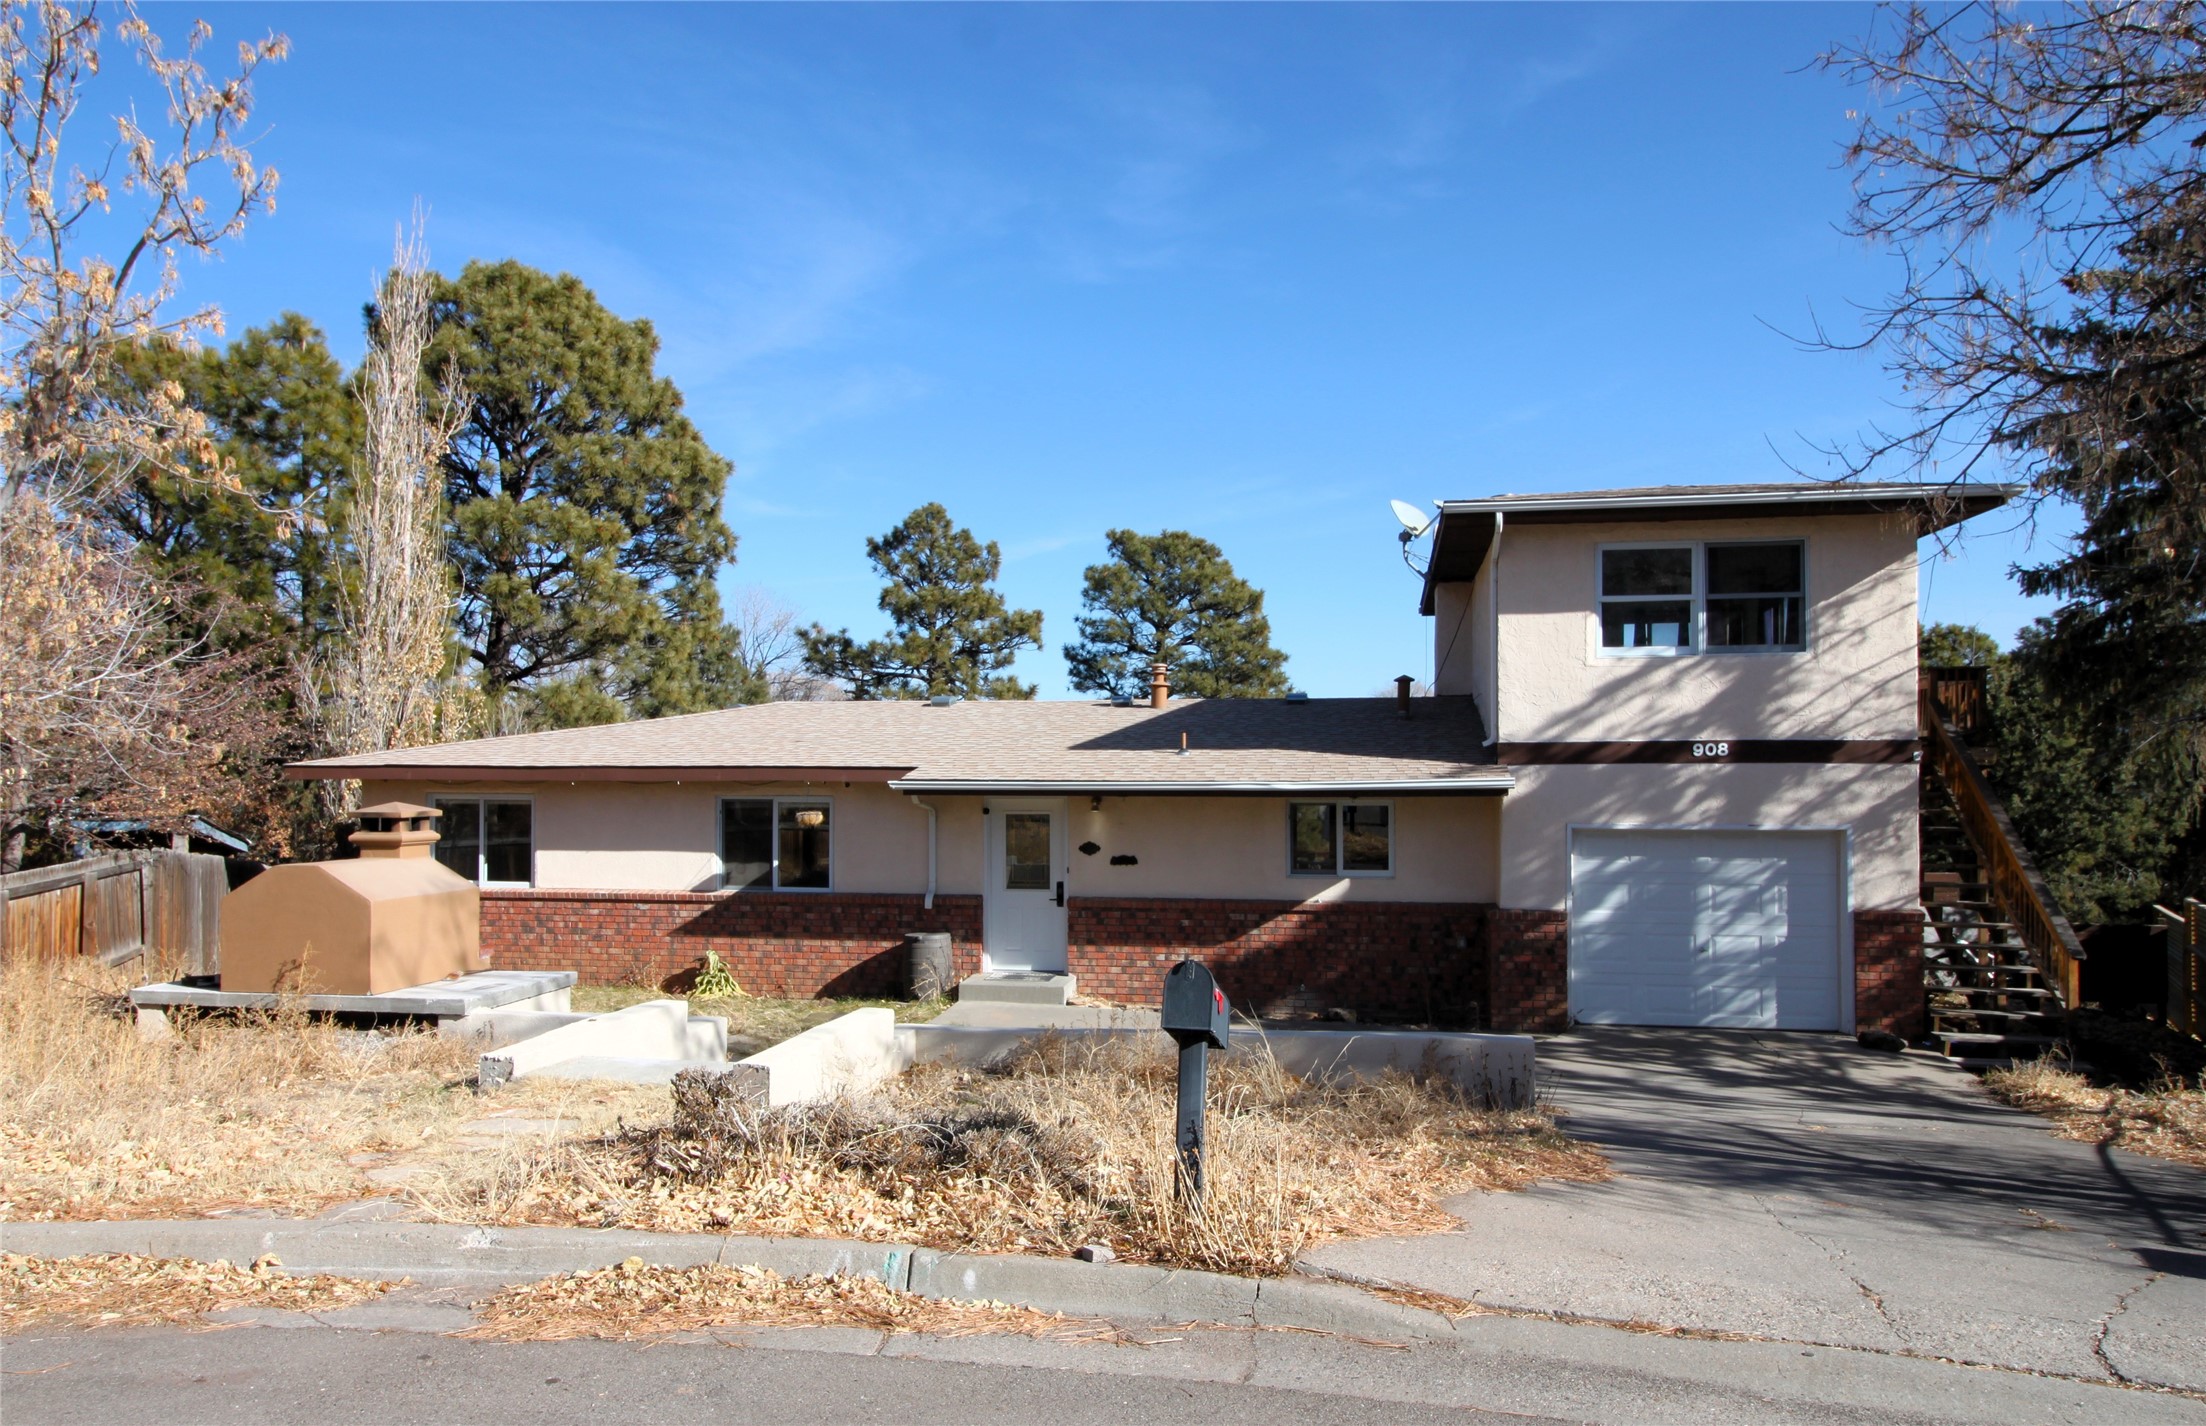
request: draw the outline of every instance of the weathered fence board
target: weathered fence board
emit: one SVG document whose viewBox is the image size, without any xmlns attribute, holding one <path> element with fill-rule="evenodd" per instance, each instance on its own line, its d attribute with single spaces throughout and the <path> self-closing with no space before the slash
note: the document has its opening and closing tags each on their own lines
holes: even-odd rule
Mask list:
<svg viewBox="0 0 2206 1426">
<path fill-rule="evenodd" d="M 103 855 L 57 866 L 0 876 L 0 904 L 4 904 L 0 954 L 66 958 L 95 955 L 114 964 L 144 953 L 191 974 L 212 974 L 219 968 L 219 904 L 229 885 L 224 858 L 184 852 L 162 851 Z"/>
<path fill-rule="evenodd" d="M 21 899 L 9 899 L 5 921 L 9 953 L 58 958 L 74 957 L 78 952 L 81 923 L 81 885 L 69 885 Z"/>
</svg>

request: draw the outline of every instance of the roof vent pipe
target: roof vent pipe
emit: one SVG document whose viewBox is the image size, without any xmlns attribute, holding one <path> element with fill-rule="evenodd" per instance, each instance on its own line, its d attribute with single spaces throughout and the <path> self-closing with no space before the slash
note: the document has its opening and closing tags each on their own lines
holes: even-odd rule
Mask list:
<svg viewBox="0 0 2206 1426">
<path fill-rule="evenodd" d="M 1160 660 L 1152 663 L 1150 705 L 1154 709 L 1163 709 L 1167 704 L 1169 696 L 1169 673 L 1167 664 Z"/>
<path fill-rule="evenodd" d="M 1405 718 L 1409 716 L 1411 705 L 1411 692 L 1414 680 L 1409 674 L 1396 677 L 1397 701 L 1398 712 Z"/>
</svg>

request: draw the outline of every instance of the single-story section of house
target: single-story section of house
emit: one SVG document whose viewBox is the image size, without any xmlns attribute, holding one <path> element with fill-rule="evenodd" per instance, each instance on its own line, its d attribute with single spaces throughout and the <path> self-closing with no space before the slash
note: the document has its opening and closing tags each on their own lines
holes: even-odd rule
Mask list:
<svg viewBox="0 0 2206 1426">
<path fill-rule="evenodd" d="M 781 994 L 887 994 L 900 984 L 906 931 L 951 932 L 960 974 L 1011 968 L 1072 971 L 1083 991 L 1133 1001 L 1154 998 L 1164 970 L 1186 954 L 1203 955 L 1240 1003 L 1274 1013 L 1339 1009 L 1426 1022 L 1494 1019 L 1495 954 L 1509 954 L 1507 919 L 1498 914 L 1499 798 L 1515 781 L 1494 759 L 1471 698 L 1394 699 L 1169 700 L 1162 708 L 1105 701 L 788 703 L 317 761 L 298 773 L 360 777 L 366 801 L 422 801 L 444 811 L 439 858 L 483 886 L 483 948 L 498 966 L 578 969 L 590 981 L 658 981 L 697 966 L 712 947 L 748 989 Z"/>
</svg>

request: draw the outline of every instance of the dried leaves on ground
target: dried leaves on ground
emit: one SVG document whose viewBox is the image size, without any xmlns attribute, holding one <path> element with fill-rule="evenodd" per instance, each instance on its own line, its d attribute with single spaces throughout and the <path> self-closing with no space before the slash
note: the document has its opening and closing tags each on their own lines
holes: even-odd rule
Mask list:
<svg viewBox="0 0 2206 1426">
<path fill-rule="evenodd" d="M 424 1192 L 441 1213 L 456 1219 L 856 1238 L 970 1251 L 1067 1253 L 1085 1243 L 1107 1243 L 1122 1259 L 1234 1272 L 1281 1273 L 1312 1243 L 1334 1238 L 1442 1231 L 1456 1224 L 1439 1200 L 1471 1190 L 1520 1188 L 1543 1177 L 1591 1181 L 1608 1175 L 1600 1153 L 1561 1134 L 1545 1111 L 1495 1109 L 1468 1098 L 1442 1073 L 1330 1083 L 1296 1077 L 1259 1050 L 1227 1057 L 1213 1076 L 1204 1204 L 1192 1211 L 1180 1201 L 1172 1131 L 1175 1069 L 1165 1047 L 1122 1041 L 1095 1043 L 1049 1037 L 988 1068 L 926 1065 L 862 1099 L 761 1111 L 739 1100 L 727 1082 L 697 1074 L 676 1081 L 671 1120 L 592 1141 L 560 1144 Z"/>
<path fill-rule="evenodd" d="M 326 1276 L 283 1275 L 275 1258 L 265 1256 L 249 1266 L 118 1253 L 54 1259 L 0 1253 L 0 1334 L 12 1334 L 37 1325 L 132 1326 L 191 1322 L 206 1313 L 244 1306 L 311 1312 L 342 1307 L 380 1295 L 397 1285 Z"/>
<path fill-rule="evenodd" d="M 651 1265 L 632 1257 L 612 1268 L 556 1276 L 504 1290 L 477 1306 L 478 1325 L 461 1335 L 508 1341 L 561 1340 L 582 1337 L 625 1339 L 731 1326 L 788 1327 L 842 1326 L 890 1332 L 958 1336 L 1002 1333 L 1067 1340 L 1113 1336 L 1110 1326 L 994 1301 L 939 1300 L 892 1288 L 873 1278 L 818 1274 L 787 1278 L 758 1266 L 707 1265 L 679 1268 Z"/>
<path fill-rule="evenodd" d="M 1987 1072 L 1983 1083 L 1997 1099 L 2050 1118 L 2061 1137 L 2117 1147 L 2206 1169 L 2206 1089 L 2170 1077 L 2143 1089 L 2097 1086 L 2086 1077 L 2053 1061 L 2045 1060 Z"/>
</svg>

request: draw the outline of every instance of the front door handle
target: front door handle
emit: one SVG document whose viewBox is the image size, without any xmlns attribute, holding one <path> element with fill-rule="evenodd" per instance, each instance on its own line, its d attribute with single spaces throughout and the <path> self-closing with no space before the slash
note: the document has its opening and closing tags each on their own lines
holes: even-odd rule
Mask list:
<svg viewBox="0 0 2206 1426">
<path fill-rule="evenodd" d="M 1058 880 L 1055 885 L 1055 893 L 1054 897 L 1055 905 L 1061 908 L 1065 905 L 1065 884 L 1063 880 Z"/>
</svg>

